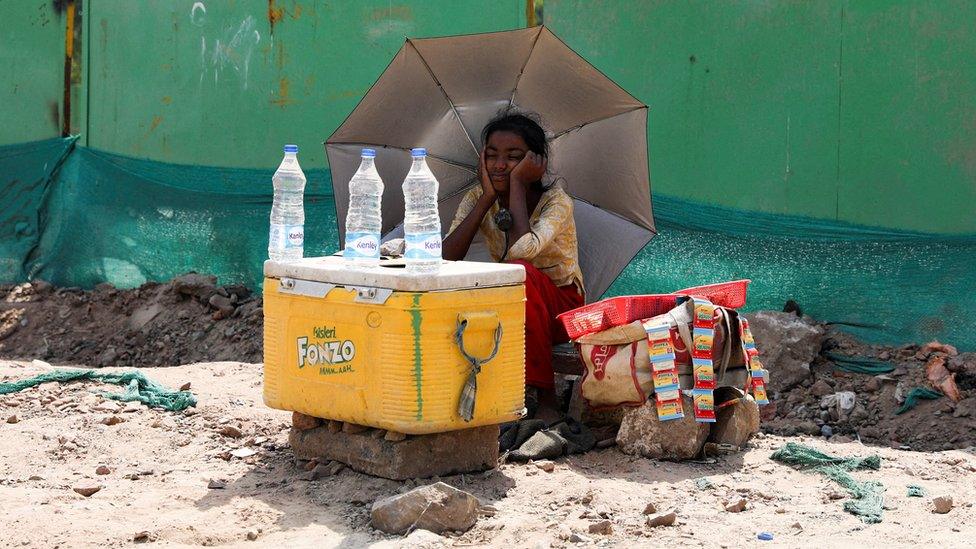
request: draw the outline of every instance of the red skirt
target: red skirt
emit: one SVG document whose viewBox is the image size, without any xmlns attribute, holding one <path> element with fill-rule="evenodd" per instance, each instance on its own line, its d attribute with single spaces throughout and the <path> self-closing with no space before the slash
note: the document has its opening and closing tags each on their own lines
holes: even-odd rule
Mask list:
<svg viewBox="0 0 976 549">
<path fill-rule="evenodd" d="M 583 305 L 585 300 L 574 284 L 558 287 L 552 282 L 550 278 L 530 263 L 523 260 L 515 260 L 510 262 L 523 265 L 526 271 L 526 308 L 525 333 L 526 384 L 543 389 L 550 389 L 554 387 L 554 379 L 551 354 L 553 345 L 566 342 L 569 338 L 562 324 L 556 319 L 556 315 Z"/>
</svg>

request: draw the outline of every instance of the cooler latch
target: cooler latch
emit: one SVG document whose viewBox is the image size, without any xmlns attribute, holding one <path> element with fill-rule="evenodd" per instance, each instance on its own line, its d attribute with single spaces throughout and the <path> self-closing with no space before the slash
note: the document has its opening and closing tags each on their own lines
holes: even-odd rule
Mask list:
<svg viewBox="0 0 976 549">
<path fill-rule="evenodd" d="M 279 292 L 285 294 L 299 295 L 316 298 L 323 298 L 337 285 L 321 282 L 311 281 L 288 278 L 281 278 L 279 282 Z"/>
<path fill-rule="evenodd" d="M 357 295 L 354 301 L 359 303 L 384 304 L 393 293 L 393 289 L 366 287 L 354 287 L 350 286 L 346 289 L 357 291 Z"/>
</svg>

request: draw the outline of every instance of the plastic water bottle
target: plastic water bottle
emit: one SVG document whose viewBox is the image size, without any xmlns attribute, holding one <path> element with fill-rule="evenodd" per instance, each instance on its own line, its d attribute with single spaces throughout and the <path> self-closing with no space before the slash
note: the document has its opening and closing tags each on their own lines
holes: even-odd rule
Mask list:
<svg viewBox="0 0 976 549">
<path fill-rule="evenodd" d="M 407 272 L 411 274 L 437 273 L 442 259 L 442 247 L 440 218 L 438 212 L 438 182 L 426 164 L 426 149 L 416 147 L 412 152 L 412 165 L 403 183 L 403 190 L 405 202 L 404 236 L 406 245 L 404 258 Z"/>
<path fill-rule="evenodd" d="M 379 262 L 380 234 L 382 226 L 381 213 L 381 200 L 384 189 L 384 184 L 374 165 L 375 149 L 363 148 L 361 156 L 362 160 L 360 167 L 349 182 L 349 205 L 347 213 L 345 229 L 345 245 L 343 253 L 348 267 L 365 267 L 376 266 Z"/>
<path fill-rule="evenodd" d="M 297 160 L 298 146 L 289 144 L 284 146 L 284 158 L 273 176 L 274 194 L 270 218 L 270 230 L 268 250 L 270 259 L 277 261 L 288 261 L 303 258 L 304 226 L 303 193 L 306 183 L 306 178 Z"/>
</svg>

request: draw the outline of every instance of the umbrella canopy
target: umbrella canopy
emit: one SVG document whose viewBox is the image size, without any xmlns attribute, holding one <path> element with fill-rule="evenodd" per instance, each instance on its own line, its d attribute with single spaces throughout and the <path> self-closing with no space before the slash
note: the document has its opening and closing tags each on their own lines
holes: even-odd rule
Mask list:
<svg viewBox="0 0 976 549">
<path fill-rule="evenodd" d="M 599 298 L 631 260 L 655 234 L 651 205 L 646 136 L 647 107 L 596 69 L 543 26 L 512 31 L 428 39 L 408 39 L 364 98 L 326 143 L 333 180 L 340 240 L 344 231 L 349 181 L 360 164 L 360 149 L 366 145 L 378 149 L 376 166 L 386 185 L 382 205 L 384 232 L 389 237 L 403 223 L 404 203 L 400 185 L 409 168 L 411 147 L 427 147 L 429 165 L 440 184 L 440 213 L 445 232 L 464 193 L 477 182 L 481 130 L 491 118 L 506 107 L 539 113 L 550 140 L 549 172 L 564 181 L 566 189 L 574 199 L 580 263 L 589 302 Z M 467 259 L 483 259 L 488 256 L 474 243 Z"/>
</svg>

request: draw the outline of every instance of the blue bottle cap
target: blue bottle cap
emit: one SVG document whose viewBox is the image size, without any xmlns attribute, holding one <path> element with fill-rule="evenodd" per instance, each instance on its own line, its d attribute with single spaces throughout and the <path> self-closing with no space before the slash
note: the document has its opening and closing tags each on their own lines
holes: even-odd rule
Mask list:
<svg viewBox="0 0 976 549">
<path fill-rule="evenodd" d="M 760 532 L 757 537 L 759 540 L 766 541 L 770 541 L 774 539 L 774 537 L 772 533 L 768 532 Z"/>
<path fill-rule="evenodd" d="M 284 152 L 289 153 L 287 152 L 296 153 L 298 152 L 298 146 L 293 144 L 286 144 L 284 147 Z"/>
<path fill-rule="evenodd" d="M 370 148 L 363 148 L 361 152 L 361 156 L 363 157 L 367 157 L 372 158 L 376 156 L 376 153 L 374 149 Z"/>
<path fill-rule="evenodd" d="M 412 157 L 423 157 L 427 155 L 427 153 L 426 148 L 413 148 L 411 151 Z"/>
</svg>

